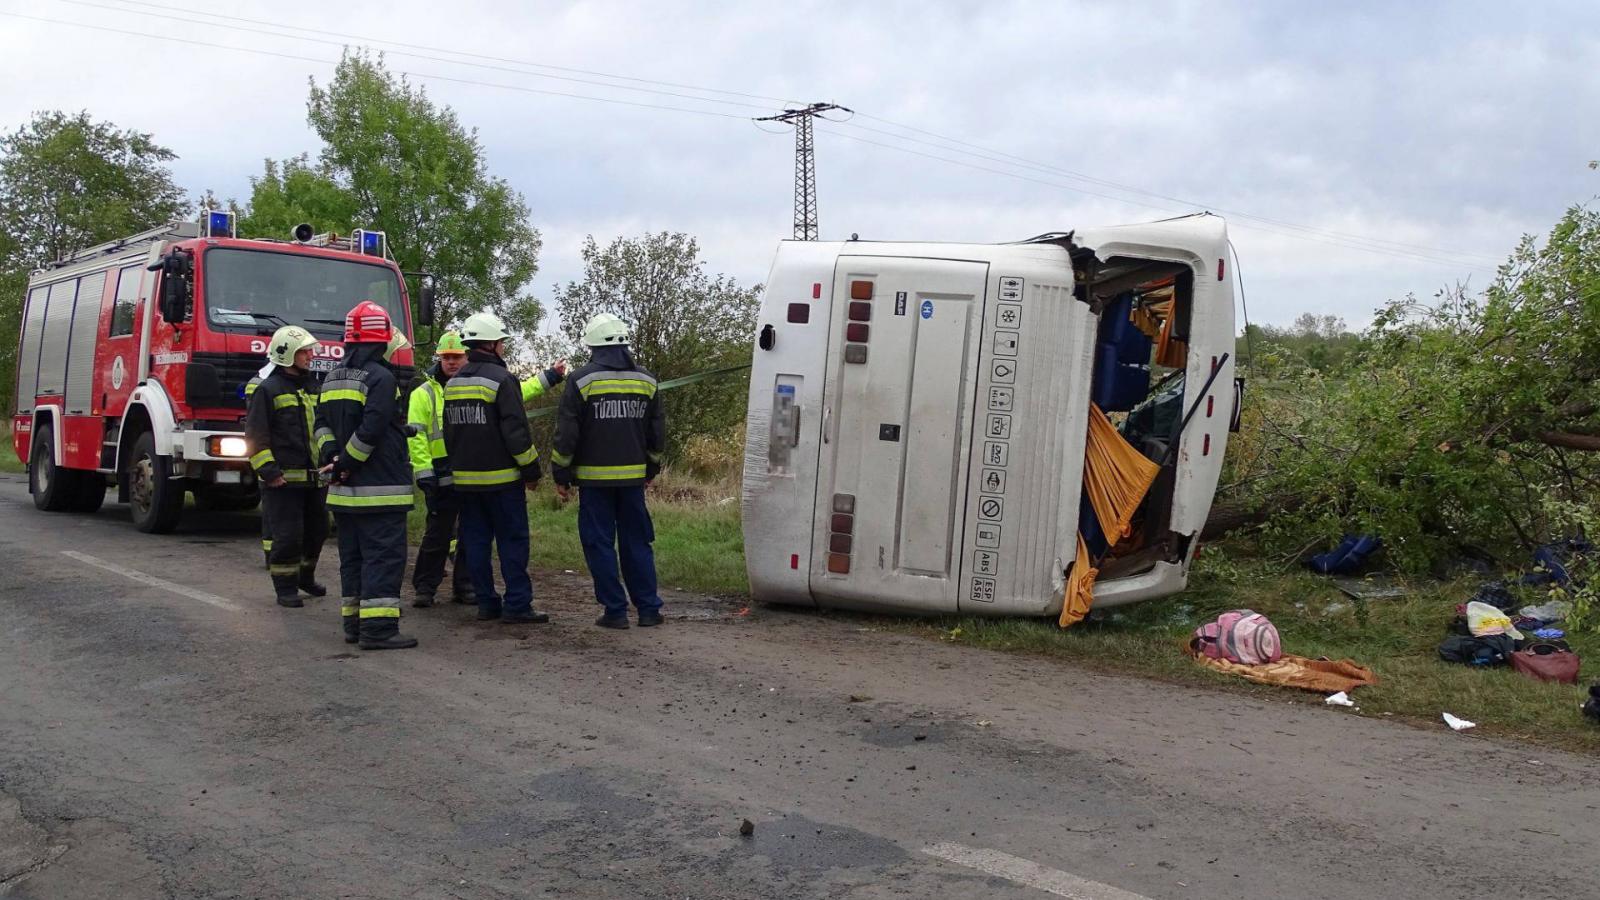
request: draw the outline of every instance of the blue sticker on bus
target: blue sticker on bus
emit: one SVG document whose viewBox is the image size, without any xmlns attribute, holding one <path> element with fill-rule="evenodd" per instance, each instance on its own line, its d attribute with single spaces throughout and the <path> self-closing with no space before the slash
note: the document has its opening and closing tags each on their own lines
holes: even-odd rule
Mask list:
<svg viewBox="0 0 1600 900">
<path fill-rule="evenodd" d="M 933 304 L 931 300 L 924 300 L 921 305 L 920 309 L 922 319 L 931 319 L 933 312 Z"/>
</svg>

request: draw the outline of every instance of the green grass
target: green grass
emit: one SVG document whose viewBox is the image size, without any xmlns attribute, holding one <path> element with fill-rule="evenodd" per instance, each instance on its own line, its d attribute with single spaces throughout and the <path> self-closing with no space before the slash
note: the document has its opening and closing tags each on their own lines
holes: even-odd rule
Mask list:
<svg viewBox="0 0 1600 900">
<path fill-rule="evenodd" d="M 1419 583 L 1407 598 L 1354 602 L 1326 578 L 1257 561 L 1226 561 L 1198 568 L 1190 589 L 1178 596 L 1102 611 L 1068 631 L 1049 621 L 955 617 L 933 620 L 895 620 L 894 626 L 937 639 L 1003 651 L 1064 659 L 1099 669 L 1257 695 L 1320 703 L 1319 694 L 1254 684 L 1208 670 L 1184 656 L 1180 647 L 1196 627 L 1228 609 L 1249 608 L 1264 614 L 1279 628 L 1286 652 L 1314 658 L 1351 659 L 1377 673 L 1380 684 L 1357 689 L 1353 695 L 1364 716 L 1397 717 L 1440 728 L 1445 710 L 1479 724 L 1475 731 L 1600 754 L 1600 730 L 1578 712 L 1600 657 L 1600 634 L 1569 634 L 1568 641 L 1588 661 L 1578 687 L 1535 682 L 1506 668 L 1485 671 L 1440 661 L 1435 652 L 1456 605 L 1471 596 L 1480 578 L 1447 584 Z"/>
<path fill-rule="evenodd" d="M 722 484 L 708 486 L 674 481 L 665 475 L 647 495 L 656 534 L 654 548 L 659 581 L 662 586 L 716 595 L 745 595 L 747 590 L 737 488 Z M 529 500 L 532 563 L 535 568 L 587 572 L 577 531 L 577 497 L 563 505 L 547 482 Z M 425 512 L 420 494 L 408 524 L 413 544 L 421 538 Z"/>
<path fill-rule="evenodd" d="M 12 431 L 9 421 L 0 424 L 0 441 L 4 441 L 0 446 L 0 473 L 22 473 L 27 470 L 14 451 L 12 441 Z"/>
</svg>

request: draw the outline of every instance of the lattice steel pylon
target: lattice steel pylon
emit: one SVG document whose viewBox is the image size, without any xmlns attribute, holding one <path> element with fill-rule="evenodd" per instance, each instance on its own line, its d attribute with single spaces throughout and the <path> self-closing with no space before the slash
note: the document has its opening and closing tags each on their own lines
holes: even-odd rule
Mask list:
<svg viewBox="0 0 1600 900">
<path fill-rule="evenodd" d="M 786 110 L 780 114 L 754 119 L 758 122 L 767 121 L 783 122 L 794 126 L 795 134 L 794 240 L 818 241 L 818 220 L 812 120 L 829 111 L 852 112 L 847 108 L 831 103 L 814 103 L 806 107 Z"/>
</svg>

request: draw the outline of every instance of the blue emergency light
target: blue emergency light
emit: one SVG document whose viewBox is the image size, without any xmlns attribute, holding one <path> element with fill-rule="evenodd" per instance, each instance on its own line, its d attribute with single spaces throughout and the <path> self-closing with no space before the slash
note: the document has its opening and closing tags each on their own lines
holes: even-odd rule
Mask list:
<svg viewBox="0 0 1600 900">
<path fill-rule="evenodd" d="M 235 224 L 235 214 L 230 211 L 213 210 L 206 213 L 204 219 L 204 236 L 213 238 L 218 237 L 227 237 L 231 238 L 236 236 Z"/>
<path fill-rule="evenodd" d="M 363 255 L 382 257 L 386 256 L 386 236 L 384 232 L 357 229 L 352 236 L 354 245 L 358 252 Z"/>
</svg>

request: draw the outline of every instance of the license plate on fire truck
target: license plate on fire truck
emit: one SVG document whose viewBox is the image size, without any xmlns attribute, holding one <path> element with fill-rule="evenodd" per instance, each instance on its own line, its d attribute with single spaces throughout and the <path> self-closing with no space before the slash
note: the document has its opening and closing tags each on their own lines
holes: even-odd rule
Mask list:
<svg viewBox="0 0 1600 900">
<path fill-rule="evenodd" d="M 326 373 L 338 367 L 340 361 L 330 358 L 314 358 L 310 362 L 310 370 L 314 372 Z"/>
</svg>

